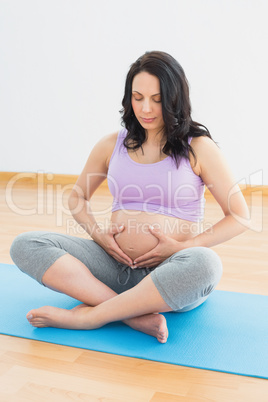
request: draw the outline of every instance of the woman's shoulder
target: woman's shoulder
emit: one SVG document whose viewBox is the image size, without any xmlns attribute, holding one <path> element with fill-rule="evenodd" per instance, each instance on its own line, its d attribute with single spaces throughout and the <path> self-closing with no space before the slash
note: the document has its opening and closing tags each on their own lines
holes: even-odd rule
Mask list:
<svg viewBox="0 0 268 402">
<path fill-rule="evenodd" d="M 117 141 L 118 136 L 119 132 L 114 132 L 114 133 L 106 135 L 101 139 L 102 145 L 109 149 L 109 148 L 114 147 Z"/>
<path fill-rule="evenodd" d="M 97 146 L 102 147 L 109 151 L 112 149 L 113 150 L 116 144 L 119 135 L 120 136 L 124 136 L 125 134 L 125 129 L 122 129 L 118 131 L 111 134 L 106 135 L 101 138 L 97 144 Z"/>
<path fill-rule="evenodd" d="M 193 137 L 190 144 L 197 158 L 201 158 L 202 159 L 208 157 L 212 153 L 216 153 L 220 152 L 218 145 L 209 137 L 205 135 L 197 137 Z"/>
<path fill-rule="evenodd" d="M 114 132 L 116 133 L 109 134 L 102 137 L 96 142 L 91 151 L 89 156 L 88 161 L 94 164 L 95 163 L 100 163 L 103 167 L 108 166 L 107 162 L 110 158 L 113 152 L 114 148 L 115 147 L 118 135 L 118 132 Z"/>
<path fill-rule="evenodd" d="M 107 158 L 106 161 L 106 166 L 108 167 L 114 150 L 118 141 L 119 141 L 118 144 L 121 144 L 123 140 L 126 135 L 126 129 L 122 129 L 117 132 L 109 135 L 108 135 L 105 137 L 104 138 L 105 145 Z"/>
<path fill-rule="evenodd" d="M 206 135 L 202 135 L 197 137 L 192 137 L 191 143 L 190 143 L 193 148 L 200 148 L 200 149 L 204 147 L 207 148 L 208 146 L 210 147 L 214 145 L 216 145 L 214 141 L 209 137 Z"/>
<path fill-rule="evenodd" d="M 112 155 L 114 148 L 115 148 L 119 132 L 114 132 L 114 133 L 103 136 L 96 144 L 94 148 L 95 148 L 95 152 L 105 160 L 105 164 L 108 169 L 110 159 Z"/>
<path fill-rule="evenodd" d="M 196 157 L 196 165 L 194 169 L 195 173 L 197 174 L 205 180 L 209 175 L 209 177 L 214 176 L 220 171 L 227 172 L 229 168 L 226 160 L 221 150 L 217 144 L 212 139 L 207 136 L 202 136 L 200 137 L 194 137 L 191 143 L 194 152 Z"/>
<path fill-rule="evenodd" d="M 202 169 L 202 165 L 212 157 L 212 155 L 218 156 L 220 152 L 219 148 L 215 142 L 209 137 L 205 135 L 197 137 L 193 137 L 190 143 L 191 146 L 194 152 L 196 159 L 191 155 L 190 154 L 190 159 L 192 167 L 194 171 L 199 176 Z"/>
</svg>

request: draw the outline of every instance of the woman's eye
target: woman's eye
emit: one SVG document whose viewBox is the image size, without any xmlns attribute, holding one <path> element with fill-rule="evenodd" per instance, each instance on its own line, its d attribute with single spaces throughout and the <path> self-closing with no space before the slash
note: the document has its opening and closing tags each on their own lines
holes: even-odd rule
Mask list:
<svg viewBox="0 0 268 402">
<path fill-rule="evenodd" d="M 156 103 L 161 103 L 161 99 L 154 99 L 152 100 Z M 138 101 L 142 101 L 144 99 L 142 98 L 138 98 L 134 97 L 134 100 L 140 102 Z"/>
</svg>

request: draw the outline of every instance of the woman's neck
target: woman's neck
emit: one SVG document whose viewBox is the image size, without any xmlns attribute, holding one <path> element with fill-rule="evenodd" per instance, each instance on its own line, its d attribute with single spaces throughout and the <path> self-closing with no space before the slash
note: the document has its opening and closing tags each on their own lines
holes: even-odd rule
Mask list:
<svg viewBox="0 0 268 402">
<path fill-rule="evenodd" d="M 146 134 L 146 138 L 145 142 L 149 145 L 163 147 L 166 142 L 166 139 L 164 135 L 163 130 L 157 132 L 153 131 L 146 130 L 145 132 Z"/>
</svg>

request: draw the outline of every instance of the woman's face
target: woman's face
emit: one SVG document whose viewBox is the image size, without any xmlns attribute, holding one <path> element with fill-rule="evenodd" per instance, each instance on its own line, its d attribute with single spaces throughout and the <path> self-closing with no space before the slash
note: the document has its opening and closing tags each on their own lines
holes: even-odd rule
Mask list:
<svg viewBox="0 0 268 402">
<path fill-rule="evenodd" d="M 142 127 L 146 130 L 148 134 L 156 134 L 160 132 L 164 127 L 164 123 L 162 113 L 162 109 L 160 89 L 160 83 L 157 77 L 146 72 L 141 72 L 134 77 L 132 85 L 132 107 L 135 115 Z"/>
</svg>

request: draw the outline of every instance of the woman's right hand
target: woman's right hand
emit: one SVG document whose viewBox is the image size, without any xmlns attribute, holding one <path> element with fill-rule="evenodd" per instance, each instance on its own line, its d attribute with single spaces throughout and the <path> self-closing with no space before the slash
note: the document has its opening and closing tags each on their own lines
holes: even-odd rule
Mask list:
<svg viewBox="0 0 268 402">
<path fill-rule="evenodd" d="M 116 234 L 120 233 L 125 229 L 123 225 L 119 227 L 113 225 L 108 228 L 101 229 L 99 228 L 94 234 L 93 240 L 102 247 L 105 251 L 119 262 L 125 264 L 129 266 L 133 266 L 133 262 L 131 258 L 126 255 L 118 245 L 114 237 Z"/>
</svg>

